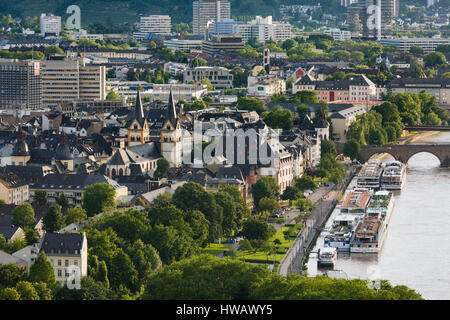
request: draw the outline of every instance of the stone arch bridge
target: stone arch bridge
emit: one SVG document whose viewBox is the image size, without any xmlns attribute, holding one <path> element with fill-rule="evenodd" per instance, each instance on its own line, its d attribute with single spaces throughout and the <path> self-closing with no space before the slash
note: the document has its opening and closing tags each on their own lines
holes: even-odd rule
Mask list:
<svg viewBox="0 0 450 320">
<path fill-rule="evenodd" d="M 432 144 L 428 145 L 396 145 L 374 146 L 362 146 L 360 155 L 363 162 L 367 162 L 373 155 L 378 154 L 386 153 L 391 155 L 397 160 L 402 162 L 406 164 L 411 157 L 418 153 L 424 152 L 433 154 L 439 159 L 442 167 L 450 167 L 450 144 Z"/>
</svg>

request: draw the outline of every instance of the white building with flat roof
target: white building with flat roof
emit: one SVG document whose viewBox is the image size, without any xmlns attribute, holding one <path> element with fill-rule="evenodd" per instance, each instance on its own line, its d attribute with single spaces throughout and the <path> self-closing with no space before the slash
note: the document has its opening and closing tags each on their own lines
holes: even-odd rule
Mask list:
<svg viewBox="0 0 450 320">
<path fill-rule="evenodd" d="M 293 37 L 292 31 L 292 27 L 289 23 L 285 23 L 277 22 L 272 21 L 272 16 L 268 16 L 264 18 L 260 16 L 256 16 L 256 18 L 246 24 L 237 24 L 234 26 L 233 33 L 241 35 L 244 42 L 248 42 L 249 39 L 254 38 L 258 39 L 259 42 L 264 43 L 269 40 L 278 41 L 283 41 L 289 39 Z"/>
<path fill-rule="evenodd" d="M 188 51 L 194 49 L 200 49 L 202 46 L 203 41 L 201 40 L 188 40 L 173 39 L 169 40 L 164 40 L 164 45 L 168 48 L 174 51 Z"/>
<path fill-rule="evenodd" d="M 167 15 L 149 15 L 151 16 L 140 17 L 140 33 L 151 33 L 159 35 L 171 35 L 171 17 Z"/>
<path fill-rule="evenodd" d="M 342 30 L 338 28 L 332 28 L 325 30 L 324 33 L 325 34 L 333 36 L 334 40 L 336 41 L 351 40 L 351 33 L 350 31 Z"/>
<path fill-rule="evenodd" d="M 410 38 L 406 37 L 398 38 L 384 38 L 379 40 L 380 43 L 385 46 L 394 46 L 397 50 L 402 51 L 409 51 L 412 46 L 417 46 L 422 47 L 424 53 L 434 52 L 437 46 L 441 44 L 450 44 L 450 38 L 442 38 L 435 36 L 429 38 Z"/>
<path fill-rule="evenodd" d="M 40 17 L 40 32 L 41 36 L 46 37 L 44 36 L 50 35 L 59 36 L 61 31 L 61 17 L 59 16 L 55 16 L 52 14 L 47 15 L 43 12 Z"/>
</svg>

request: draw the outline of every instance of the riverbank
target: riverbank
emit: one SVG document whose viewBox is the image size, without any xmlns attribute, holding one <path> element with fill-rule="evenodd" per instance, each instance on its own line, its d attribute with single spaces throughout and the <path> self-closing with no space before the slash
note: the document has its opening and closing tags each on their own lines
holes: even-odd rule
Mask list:
<svg viewBox="0 0 450 320">
<path fill-rule="evenodd" d="M 438 131 L 427 131 L 423 132 L 419 132 L 412 134 L 406 136 L 399 139 L 398 140 L 398 144 L 402 145 L 419 142 L 424 139 L 430 137 L 440 134 L 440 132 Z"/>
</svg>

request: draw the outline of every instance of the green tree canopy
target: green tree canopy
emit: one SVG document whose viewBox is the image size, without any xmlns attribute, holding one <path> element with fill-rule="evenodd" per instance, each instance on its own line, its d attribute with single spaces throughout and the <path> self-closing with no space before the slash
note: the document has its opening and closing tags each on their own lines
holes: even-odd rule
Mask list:
<svg viewBox="0 0 450 320">
<path fill-rule="evenodd" d="M 15 226 L 22 227 L 20 228 L 24 229 L 27 227 L 34 226 L 32 225 L 36 222 L 35 217 L 35 213 L 33 208 L 30 203 L 25 203 L 23 204 L 18 206 L 13 209 L 12 213 L 12 217 L 11 224 Z"/>
<path fill-rule="evenodd" d="M 52 287 L 55 282 L 55 277 L 53 268 L 45 253 L 42 252 L 38 255 L 34 264 L 30 268 L 29 276 L 28 277 L 29 281 L 34 282 L 42 282 L 46 283 L 48 287 Z"/>
<path fill-rule="evenodd" d="M 258 207 L 260 199 L 264 198 L 264 197 L 268 198 L 272 198 L 276 200 L 279 198 L 280 192 L 280 188 L 277 182 L 272 176 L 266 176 L 259 179 L 256 183 L 252 185 L 252 192 L 255 206 Z"/>
<path fill-rule="evenodd" d="M 106 183 L 98 183 L 86 187 L 85 191 L 82 198 L 82 206 L 87 212 L 88 216 L 93 216 L 102 212 L 115 208 L 115 189 L 110 185 Z"/>
<path fill-rule="evenodd" d="M 43 227 L 46 232 L 55 232 L 59 230 L 64 227 L 64 218 L 62 214 L 60 205 L 52 205 L 48 210 L 46 214 L 43 219 Z"/>
</svg>

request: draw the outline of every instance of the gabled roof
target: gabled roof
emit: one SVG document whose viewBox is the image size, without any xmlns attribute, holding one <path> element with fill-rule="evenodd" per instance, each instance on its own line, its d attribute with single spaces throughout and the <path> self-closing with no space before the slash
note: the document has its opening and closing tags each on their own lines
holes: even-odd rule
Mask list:
<svg viewBox="0 0 450 320">
<path fill-rule="evenodd" d="M 131 161 L 124 149 L 118 149 L 110 159 L 108 162 L 108 165 L 126 165 L 130 163 Z"/>
</svg>

